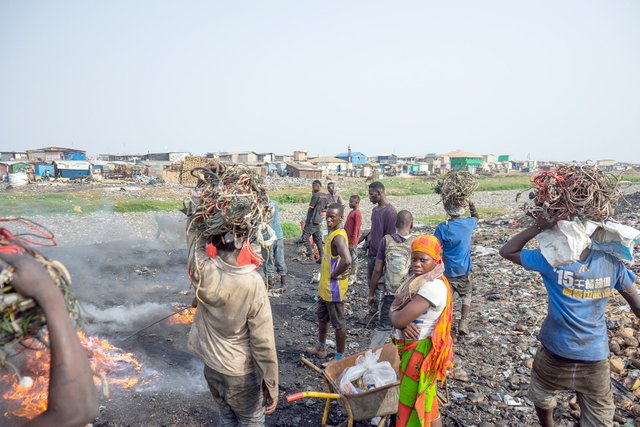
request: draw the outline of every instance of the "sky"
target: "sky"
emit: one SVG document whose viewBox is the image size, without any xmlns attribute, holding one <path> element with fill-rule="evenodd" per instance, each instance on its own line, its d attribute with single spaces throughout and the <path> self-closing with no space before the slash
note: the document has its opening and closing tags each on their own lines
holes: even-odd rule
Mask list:
<svg viewBox="0 0 640 427">
<path fill-rule="evenodd" d="M 640 1 L 581 0 L 520 2 L 511 0 L 409 1 L 186 1 L 0 1 L 0 152 L 51 146 L 76 147 L 91 154 L 187 151 L 198 154 L 215 151 L 248 151 L 286 153 L 304 149 L 311 155 L 334 155 L 350 147 L 367 155 L 445 153 L 459 148 L 481 154 L 509 154 L 518 159 L 577 161 L 605 159 L 640 162 Z"/>
</svg>

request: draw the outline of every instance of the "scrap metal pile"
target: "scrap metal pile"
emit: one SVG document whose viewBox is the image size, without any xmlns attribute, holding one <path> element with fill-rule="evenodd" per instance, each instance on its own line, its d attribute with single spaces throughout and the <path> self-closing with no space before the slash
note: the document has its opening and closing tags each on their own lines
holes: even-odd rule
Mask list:
<svg viewBox="0 0 640 427">
<path fill-rule="evenodd" d="M 190 217 L 189 230 L 194 229 L 198 236 L 205 238 L 218 235 L 225 236 L 227 242 L 231 237 L 242 244 L 242 240 L 251 241 L 254 237 L 261 238 L 261 231 L 266 229 L 271 216 L 271 211 L 266 190 L 261 178 L 257 174 L 247 167 L 242 165 L 230 165 L 214 162 L 205 167 L 194 168 L 191 172 L 198 182 L 189 202 L 189 213 Z"/>
<path fill-rule="evenodd" d="M 467 172 L 451 170 L 445 175 L 437 180 L 434 186 L 435 193 L 440 195 L 444 207 L 447 212 L 454 213 L 459 212 L 468 206 L 470 198 L 478 185 L 476 178 L 473 174 Z"/>
<path fill-rule="evenodd" d="M 584 220 L 601 221 L 611 217 L 613 213 L 613 207 L 622 195 L 619 186 L 620 178 L 602 171 L 594 165 L 573 165 L 564 165 L 548 171 L 538 171 L 532 177 L 533 190 L 530 194 L 530 201 L 523 206 L 525 213 L 535 218 L 556 219 L 571 219 L 578 218 Z"/>
<path fill-rule="evenodd" d="M 10 284 L 14 271 L 12 267 L 8 267 L 0 271 L 0 285 L 2 289 L 0 296 L 0 356 L 6 346 L 18 343 L 28 338 L 37 337 L 42 328 L 46 323 L 46 319 L 41 309 L 34 300 L 25 297 L 14 290 Z M 29 231 L 13 234 L 5 228 L 0 227 L 0 252 L 7 254 L 13 254 L 18 253 L 30 255 L 41 263 L 54 282 L 61 290 L 65 300 L 66 306 L 71 318 L 75 320 L 79 320 L 79 310 L 75 300 L 70 290 L 71 279 L 68 271 L 62 263 L 47 258 L 32 248 L 31 245 L 46 246 L 54 246 L 55 242 L 53 235 L 33 223 L 20 218 L 0 218 L 2 222 L 12 222 L 16 225 L 26 226 Z M 2 365 L 2 357 L 0 357 L 0 365 Z"/>
</svg>

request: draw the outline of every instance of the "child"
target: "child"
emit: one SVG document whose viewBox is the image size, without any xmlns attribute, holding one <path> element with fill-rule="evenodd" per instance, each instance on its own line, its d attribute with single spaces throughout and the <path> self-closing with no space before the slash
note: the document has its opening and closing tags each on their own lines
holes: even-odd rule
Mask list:
<svg viewBox="0 0 640 427">
<path fill-rule="evenodd" d="M 442 426 L 436 393 L 436 380 L 444 380 L 447 372 L 453 365 L 452 361 L 453 355 L 451 332 L 452 306 L 452 293 L 444 273 L 444 267 L 441 256 L 441 245 L 434 236 L 422 235 L 415 238 L 412 244 L 412 274 L 397 291 L 391 310 L 390 318 L 395 329 L 394 334 L 395 342 L 401 358 L 399 406 L 396 421 L 396 427 L 415 426 Z"/>
<path fill-rule="evenodd" d="M 322 258 L 323 235 L 321 227 L 327 200 L 327 194 L 321 193 L 322 183 L 318 180 L 312 181 L 312 196 L 308 208 L 301 239 L 307 250 L 308 259 L 313 262 L 313 247 L 309 239 L 312 236 L 318 251 L 320 258 L 317 262 L 320 263 Z"/>
<path fill-rule="evenodd" d="M 362 215 L 359 209 L 360 197 L 357 195 L 352 195 L 349 199 L 349 206 L 351 210 L 345 222 L 344 229 L 347 235 L 350 253 L 352 260 L 349 284 L 357 283 L 357 265 L 356 258 L 357 260 L 356 248 L 359 242 L 359 236 L 362 223 Z"/>
<path fill-rule="evenodd" d="M 379 280 L 384 274 L 385 294 L 383 299 L 379 322 L 372 336 L 370 348 L 384 344 L 391 334 L 392 326 L 389 319 L 390 308 L 394 299 L 396 290 L 406 279 L 409 273 L 411 262 L 411 246 L 414 238 L 412 234 L 413 226 L 413 218 L 411 213 L 405 209 L 397 213 L 396 226 L 396 233 L 384 236 L 378 252 L 369 287 L 369 306 L 375 304 L 375 294 Z"/>
<path fill-rule="evenodd" d="M 326 221 L 329 233 L 326 240 L 321 265 L 321 274 L 318 289 L 319 298 L 317 311 L 319 322 L 319 336 L 317 345 L 306 349 L 308 353 L 324 359 L 327 355 L 326 344 L 326 338 L 329 321 L 334 326 L 336 339 L 336 360 L 341 360 L 344 353 L 346 341 L 346 328 L 344 320 L 344 300 L 348 286 L 348 276 L 347 271 L 352 261 L 349 252 L 346 233 L 340 226 L 343 216 L 343 206 L 336 203 L 329 205 L 326 214 Z"/>
<path fill-rule="evenodd" d="M 615 409 L 610 378 L 609 350 L 605 312 L 608 298 L 615 288 L 627 302 L 636 317 L 640 317 L 640 298 L 634 284 L 637 277 L 616 258 L 603 252 L 586 249 L 577 262 L 554 268 L 547 262 L 540 250 L 529 250 L 523 249 L 527 243 L 545 229 L 552 228 L 555 222 L 537 218 L 536 223 L 515 236 L 501 248 L 500 255 L 530 271 L 537 271 L 541 276 L 548 295 L 548 312 L 539 334 L 541 348 L 536 352 L 532 368 L 529 396 L 534 405 L 542 427 L 554 427 L 553 410 L 556 405 L 556 394 L 561 391 L 576 391 L 580 407 L 580 426 L 613 426 Z"/>
<path fill-rule="evenodd" d="M 478 215 L 474 204 L 469 201 L 470 218 L 461 218 L 465 211 L 464 207 L 457 207 L 453 208 L 445 206 L 449 219 L 439 224 L 436 229 L 434 235 L 441 243 L 444 255 L 445 274 L 454 292 L 458 294 L 462 301 L 461 315 L 457 330 L 459 335 L 467 335 L 469 331 L 469 316 L 473 285 L 469 277 L 472 268 L 470 256 L 472 233 L 477 226 L 478 220 Z"/>
</svg>

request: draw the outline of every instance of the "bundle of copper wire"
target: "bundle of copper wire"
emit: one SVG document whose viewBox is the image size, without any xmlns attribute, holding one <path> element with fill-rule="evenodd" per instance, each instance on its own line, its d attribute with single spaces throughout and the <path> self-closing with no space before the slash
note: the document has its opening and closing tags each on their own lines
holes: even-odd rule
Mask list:
<svg viewBox="0 0 640 427">
<path fill-rule="evenodd" d="M 54 236 L 42 227 L 32 222 L 22 218 L 0 218 L 0 222 L 10 223 L 16 227 L 27 231 L 11 233 L 8 229 L 0 227 L 0 252 L 8 254 L 24 254 L 32 257 L 42 265 L 63 294 L 70 317 L 75 320 L 79 319 L 79 310 L 70 289 L 71 281 L 70 274 L 64 265 L 58 261 L 51 260 L 32 248 L 32 246 L 55 246 Z M 25 297 L 13 289 L 11 285 L 14 269 L 10 266 L 0 270 L 0 284 L 1 288 L 0 297 L 0 352 L 6 346 L 20 342 L 28 338 L 36 337 L 46 323 L 46 319 L 41 309 L 34 300 Z"/>
<path fill-rule="evenodd" d="M 443 205 L 447 211 L 456 211 L 469 205 L 470 198 L 478 185 L 476 178 L 472 173 L 462 171 L 451 170 L 442 177 L 437 179 L 434 185 L 434 192 L 440 195 Z"/>
<path fill-rule="evenodd" d="M 589 164 L 581 165 L 572 164 L 563 166 L 547 171 L 542 170 L 534 173 L 531 179 L 533 186 L 530 195 L 530 201 L 523 206 L 525 213 L 535 218 L 556 219 L 572 219 L 577 218 L 585 220 L 601 221 L 611 217 L 613 213 L 613 207 L 622 195 L 620 188 L 620 178 L 600 170 L 597 166 Z"/>
<path fill-rule="evenodd" d="M 246 166 L 233 164 L 230 165 L 214 162 L 205 167 L 195 169 L 190 173 L 198 179 L 198 183 L 188 204 L 190 217 L 189 228 L 195 230 L 198 235 L 206 239 L 211 236 L 228 234 L 234 237 L 249 241 L 270 221 L 271 211 L 266 189 L 260 176 Z"/>
</svg>

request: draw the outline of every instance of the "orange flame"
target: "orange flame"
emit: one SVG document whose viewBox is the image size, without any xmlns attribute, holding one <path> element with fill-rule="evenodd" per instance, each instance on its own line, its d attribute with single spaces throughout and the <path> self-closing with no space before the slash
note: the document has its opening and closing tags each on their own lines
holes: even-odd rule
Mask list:
<svg viewBox="0 0 640 427">
<path fill-rule="evenodd" d="M 189 307 L 189 308 L 169 318 L 166 322 L 170 325 L 183 324 L 192 324 L 194 320 L 196 309 L 195 307 Z"/>
<path fill-rule="evenodd" d="M 35 351 L 27 352 L 22 373 L 34 377 L 34 382 L 31 387 L 25 388 L 18 383 L 17 375 L 13 373 L 2 375 L 0 379 L 4 385 L 10 389 L 1 395 L 8 406 L 4 416 L 9 415 L 31 419 L 45 411 L 47 407 L 48 386 L 49 380 L 50 352 L 46 347 L 40 346 Z M 87 337 L 83 332 L 79 331 L 78 336 L 82 345 L 88 352 L 91 368 L 94 374 L 94 383 L 98 386 L 103 384 L 103 378 L 110 385 L 126 389 L 130 388 L 139 383 L 141 378 L 125 376 L 132 371 L 140 372 L 142 365 L 131 353 L 127 353 L 112 345 L 107 340 L 96 337 Z M 31 340 L 30 347 L 34 347 L 35 340 Z"/>
</svg>

